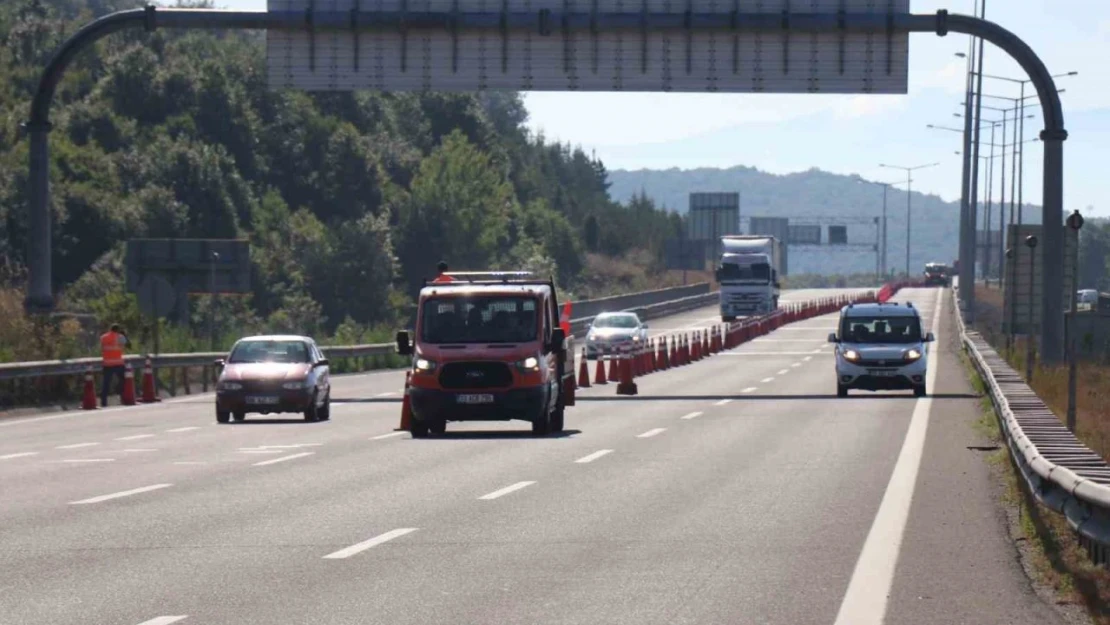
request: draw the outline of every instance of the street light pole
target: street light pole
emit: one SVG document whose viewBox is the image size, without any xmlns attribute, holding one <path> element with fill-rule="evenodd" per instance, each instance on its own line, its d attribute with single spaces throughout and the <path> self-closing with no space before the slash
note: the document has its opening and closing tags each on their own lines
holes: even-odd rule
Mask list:
<svg viewBox="0 0 1110 625">
<path fill-rule="evenodd" d="M 1034 298 L 1034 281 L 1037 237 L 1029 234 L 1024 241 L 1029 250 L 1029 266 L 1028 325 L 1026 329 L 1026 384 L 1032 384 L 1034 371 L 1034 358 L 1035 320 L 1034 309 L 1035 305 Z"/>
<path fill-rule="evenodd" d="M 1076 243 L 1072 248 L 1072 252 L 1070 260 L 1072 268 L 1073 282 L 1070 295 L 1070 310 L 1067 318 L 1069 322 L 1065 327 L 1065 337 L 1067 350 L 1068 370 L 1067 407 L 1066 422 L 1068 430 L 1074 433 L 1076 426 L 1076 404 L 1077 364 L 1075 339 L 1077 334 L 1075 325 L 1077 317 L 1078 263 L 1079 230 L 1083 227 L 1084 220 L 1077 209 L 1066 220 L 1067 225 L 1075 232 Z"/>
<path fill-rule="evenodd" d="M 985 286 L 989 288 L 991 269 L 991 246 L 992 242 L 991 233 L 993 202 L 993 181 L 995 150 L 995 132 L 996 124 L 991 124 L 990 155 L 988 159 L 986 176 L 987 180 L 985 198 L 986 205 L 985 224 L 985 242 L 983 258 L 983 274 Z"/>
<path fill-rule="evenodd" d="M 1006 140 L 1007 112 L 1003 110 L 1002 127 L 1001 162 L 1000 172 L 1001 176 L 1000 194 L 999 215 L 998 228 L 999 228 L 998 251 L 998 280 L 997 285 L 1000 292 L 1002 288 L 1003 268 L 1003 262 L 1005 219 L 1006 191 Z"/>
<path fill-rule="evenodd" d="M 906 172 L 907 194 L 907 224 L 906 247 L 906 272 L 907 278 L 910 274 L 911 251 L 912 231 L 912 180 L 911 175 L 913 171 L 920 169 L 927 168 L 939 165 L 937 162 L 928 164 L 909 167 L 895 165 L 881 164 L 878 166 L 886 168 L 899 169 Z"/>
</svg>

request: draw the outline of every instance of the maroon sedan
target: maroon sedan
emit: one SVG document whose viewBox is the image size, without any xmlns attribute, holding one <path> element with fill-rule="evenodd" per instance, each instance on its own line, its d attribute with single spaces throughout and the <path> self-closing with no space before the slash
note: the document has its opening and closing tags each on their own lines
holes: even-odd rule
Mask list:
<svg viewBox="0 0 1110 625">
<path fill-rule="evenodd" d="M 328 420 L 330 416 L 330 380 L 328 362 L 312 338 L 300 336 L 255 336 L 241 339 L 234 345 L 227 360 L 217 360 L 216 365 L 221 368 L 216 394 L 216 415 L 218 423 L 228 423 L 233 415 L 236 421 L 243 421 L 247 413 L 303 413 L 306 421 Z"/>
</svg>

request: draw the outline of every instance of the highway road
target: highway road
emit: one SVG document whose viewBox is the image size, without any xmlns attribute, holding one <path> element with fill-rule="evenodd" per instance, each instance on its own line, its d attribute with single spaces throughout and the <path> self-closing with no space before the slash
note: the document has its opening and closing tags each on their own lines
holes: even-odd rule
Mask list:
<svg viewBox="0 0 1110 625">
<path fill-rule="evenodd" d="M 702 362 L 638 379 L 640 396 L 616 397 L 613 385 L 581 390 L 563 435 L 534 439 L 525 423 L 450 425 L 446 437 L 418 440 L 397 431 L 401 373 L 387 372 L 336 378 L 331 422 L 252 418 L 243 424 L 215 425 L 211 397 L 202 395 L 145 406 L 0 421 L 0 623 L 126 625 L 323 623 L 442 624 L 812 624 L 1062 623 L 1030 589 L 1006 532 L 985 461 L 968 447 L 983 443 L 971 426 L 980 409 L 957 359 L 948 296 L 938 289 L 905 291 L 938 335 L 930 371 L 932 397 L 918 399 L 903 393 L 860 394 L 837 400 L 827 335 L 835 324 L 835 315 L 800 322 Z M 655 333 L 693 329 L 716 319 L 712 308 L 650 322 Z M 825 292 L 791 292 L 798 300 Z"/>
</svg>

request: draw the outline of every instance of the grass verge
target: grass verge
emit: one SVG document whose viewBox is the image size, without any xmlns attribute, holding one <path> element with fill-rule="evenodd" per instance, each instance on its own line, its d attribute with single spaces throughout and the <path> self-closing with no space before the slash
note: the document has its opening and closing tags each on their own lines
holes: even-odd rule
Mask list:
<svg viewBox="0 0 1110 625">
<path fill-rule="evenodd" d="M 1009 522 L 1010 534 L 1020 555 L 1022 566 L 1033 583 L 1034 589 L 1043 600 L 1061 607 L 1071 606 L 1082 608 L 1094 624 L 1110 625 L 1110 570 L 1091 562 L 1063 515 L 1039 503 L 1032 494 L 1013 461 L 984 382 L 966 354 L 961 351 L 960 358 L 975 389 L 982 394 L 981 415 L 974 425 L 976 430 L 1000 448 L 985 457 L 1001 486 L 1001 500 Z"/>
</svg>

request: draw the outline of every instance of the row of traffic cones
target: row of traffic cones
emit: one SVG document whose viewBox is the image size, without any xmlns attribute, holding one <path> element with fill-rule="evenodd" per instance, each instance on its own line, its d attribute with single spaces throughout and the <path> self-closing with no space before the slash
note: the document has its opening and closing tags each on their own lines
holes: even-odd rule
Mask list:
<svg viewBox="0 0 1110 625">
<path fill-rule="evenodd" d="M 154 403 L 160 401 L 156 394 L 152 362 L 148 357 L 145 362 L 143 371 L 142 396 L 139 400 L 143 403 Z M 98 403 L 94 384 L 93 371 L 90 367 L 86 372 L 82 397 L 82 410 L 94 410 L 98 408 Z M 123 386 L 121 393 L 121 405 L 128 406 L 137 404 L 133 370 L 128 362 L 125 367 Z"/>
</svg>

